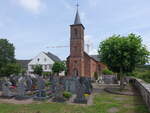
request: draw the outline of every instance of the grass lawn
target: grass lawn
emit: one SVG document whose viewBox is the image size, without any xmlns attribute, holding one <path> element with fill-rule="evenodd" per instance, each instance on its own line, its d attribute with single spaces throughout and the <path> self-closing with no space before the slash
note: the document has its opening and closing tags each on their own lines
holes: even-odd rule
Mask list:
<svg viewBox="0 0 150 113">
<path fill-rule="evenodd" d="M 98 94 L 95 96 L 94 101 L 94 105 L 90 106 L 71 105 L 64 104 L 58 103 L 53 103 L 43 102 L 40 104 L 36 103 L 25 105 L 4 104 L 0 104 L 0 113 L 149 113 L 147 108 L 144 104 L 141 98 L 137 96 L 126 96 L 110 94 L 103 92 L 105 93 Z"/>
</svg>

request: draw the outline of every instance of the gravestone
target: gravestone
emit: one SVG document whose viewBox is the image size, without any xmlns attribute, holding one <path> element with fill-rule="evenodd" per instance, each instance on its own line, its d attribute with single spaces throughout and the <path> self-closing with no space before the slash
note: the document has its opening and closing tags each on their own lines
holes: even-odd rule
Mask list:
<svg viewBox="0 0 150 113">
<path fill-rule="evenodd" d="M 26 76 L 25 78 L 26 84 L 26 89 L 28 90 L 32 90 L 32 86 L 33 84 L 32 80 L 30 76 Z"/>
<path fill-rule="evenodd" d="M 52 80 L 52 89 L 53 99 L 51 99 L 55 102 L 64 102 L 65 100 L 63 96 L 64 89 L 63 82 L 59 80 L 61 79 L 57 76 L 54 76 Z"/>
<path fill-rule="evenodd" d="M 79 78 L 77 83 L 76 86 L 77 91 L 76 94 L 76 98 L 74 99 L 74 103 L 87 104 L 87 101 L 85 97 L 84 92 L 85 91 L 84 88 L 83 83 L 83 79 Z"/>
<path fill-rule="evenodd" d="M 11 83 L 10 82 L 6 80 L 6 82 L 5 80 L 2 84 L 2 97 L 10 98 L 13 97 L 13 93 L 11 92 L 10 87 Z"/>
<path fill-rule="evenodd" d="M 79 78 L 81 79 L 83 85 L 84 91 L 84 93 L 89 94 L 91 94 L 93 89 L 91 79 L 87 77 L 83 77 Z"/>
<path fill-rule="evenodd" d="M 76 83 L 78 79 L 78 77 L 77 76 L 73 76 L 71 77 L 66 79 L 65 82 L 64 86 L 66 91 L 68 91 L 74 94 L 76 93 Z"/>
<path fill-rule="evenodd" d="M 26 95 L 25 96 L 26 91 L 26 87 L 25 78 L 23 76 L 18 82 L 17 86 L 17 90 L 16 99 L 20 100 L 24 99 L 28 99 L 30 97 Z"/>
<path fill-rule="evenodd" d="M 103 75 L 103 80 L 105 84 L 117 84 L 117 77 L 114 75 Z"/>
<path fill-rule="evenodd" d="M 38 88 L 37 93 L 34 98 L 36 100 L 40 100 L 38 101 L 43 100 L 44 100 L 48 98 L 47 94 L 46 93 L 45 86 L 45 82 L 42 77 L 38 77 L 37 82 L 37 90 Z"/>
</svg>

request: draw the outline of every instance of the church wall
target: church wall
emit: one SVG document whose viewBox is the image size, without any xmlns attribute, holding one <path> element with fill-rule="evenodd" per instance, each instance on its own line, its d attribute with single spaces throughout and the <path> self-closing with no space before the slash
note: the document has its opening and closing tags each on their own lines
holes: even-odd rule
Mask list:
<svg viewBox="0 0 150 113">
<path fill-rule="evenodd" d="M 90 70 L 91 68 L 91 77 L 94 77 L 94 73 L 97 72 L 98 74 L 97 70 L 98 72 L 97 67 L 97 62 L 95 60 L 91 59 L 90 62 L 91 60 Z"/>
<path fill-rule="evenodd" d="M 84 71 L 84 76 L 91 77 L 90 62 L 90 58 L 88 56 L 84 55 L 84 67 L 85 73 Z"/>
<path fill-rule="evenodd" d="M 75 58 L 69 57 L 67 64 L 68 70 L 68 76 L 74 76 L 75 75 L 80 76 L 84 76 L 84 59 L 82 58 Z"/>
</svg>

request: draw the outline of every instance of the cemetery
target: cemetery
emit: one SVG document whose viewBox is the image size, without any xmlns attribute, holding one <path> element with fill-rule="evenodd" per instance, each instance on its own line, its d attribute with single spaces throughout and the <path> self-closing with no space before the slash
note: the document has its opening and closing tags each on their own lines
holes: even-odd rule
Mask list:
<svg viewBox="0 0 150 113">
<path fill-rule="evenodd" d="M 101 17 L 96 20 L 95 19 L 101 9 L 95 10 L 95 15 L 92 6 L 96 7 L 98 1 L 93 2 L 92 0 L 88 0 L 91 5 L 86 9 L 90 9 L 91 16 L 89 16 L 89 20 L 93 18 L 96 26 L 95 32 L 93 30 L 92 26 L 92 21 L 87 22 L 86 17 L 88 14 L 82 12 L 82 19 L 85 20 L 86 25 L 90 27 L 87 30 L 91 31 L 91 34 L 96 34 L 94 40 L 95 44 L 99 41 L 99 44 L 94 45 L 89 41 L 85 34 L 85 27 L 81 21 L 79 10 L 79 1 L 77 0 L 77 7 L 74 22 L 70 26 L 70 45 L 63 46 L 58 44 L 64 43 L 69 44 L 65 34 L 67 30 L 62 29 L 66 26 L 60 26 L 69 20 L 66 15 L 70 15 L 69 11 L 73 10 L 68 1 L 62 0 L 61 1 L 67 10 L 66 10 L 57 3 L 58 7 L 53 6 L 59 11 L 57 12 L 49 12 L 54 10 L 52 10 L 44 4 L 42 0 L 13 0 L 10 7 L 12 7 L 17 11 L 21 12 L 21 17 L 17 16 L 22 20 L 18 20 L 14 18 L 10 19 L 6 18 L 5 27 L 10 26 L 3 34 L 10 35 L 12 42 L 19 40 L 19 45 L 14 46 L 8 39 L 0 39 L 0 113 L 150 113 L 150 55 L 149 51 L 142 41 L 143 37 L 135 33 L 125 34 L 125 33 L 134 30 L 133 28 L 141 28 L 137 26 L 131 26 L 127 24 L 130 30 L 125 31 L 125 29 L 122 30 L 122 34 L 113 35 L 102 40 L 99 40 L 99 36 L 106 36 L 111 33 L 120 33 L 120 31 L 112 31 L 115 27 L 120 30 L 122 20 L 118 17 L 115 18 L 115 11 L 108 8 L 114 6 L 117 7 L 116 11 L 118 11 L 118 6 L 123 6 L 115 4 L 113 5 L 110 1 L 110 6 L 107 3 L 99 7 L 106 9 L 113 14 L 112 17 L 108 15 L 104 15 L 100 11 L 100 13 L 104 20 L 102 21 L 103 27 L 99 24 Z M 44 49 L 45 48 L 49 48 L 53 49 L 67 47 L 69 47 L 71 53 L 67 54 L 68 50 L 60 51 L 59 57 Z M 22 11 L 14 8 L 19 6 L 19 3 L 24 9 L 24 14 L 26 8 L 30 8 L 27 10 L 34 10 L 35 16 L 31 20 L 32 15 L 26 14 L 22 16 Z M 20 55 L 24 58 L 26 58 L 42 50 L 42 52 L 33 58 L 23 59 L 19 59 L 15 55 Z M 90 50 L 90 46 L 97 47 L 96 54 L 90 54 L 96 50 L 94 49 Z M 111 26 L 111 22 L 108 22 L 114 18 L 115 20 L 115 26 Z M 128 17 L 121 15 L 128 20 L 130 18 L 135 16 L 133 14 Z M 52 1 L 43 1 L 53 5 Z M 106 31 L 104 30 L 107 24 L 109 25 Z M 3 23 L 0 23 L 0 28 L 3 27 Z M 12 6 L 18 1 L 18 5 Z M 39 9 L 41 3 L 43 9 Z M 15 17 L 18 14 L 10 14 Z M 64 59 L 58 58 L 64 56 Z M 30 25 L 34 26 L 33 30 Z M 8 5 L 4 10 L 8 9 Z M 125 13 L 129 14 L 129 10 Z M 38 15 L 42 12 L 42 16 Z M 139 25 L 145 29 L 143 25 Z M 11 28 L 11 32 L 7 33 Z M 117 16 L 120 13 L 116 12 Z M 101 35 L 102 31 L 105 33 Z M 13 40 L 16 35 L 17 38 Z M 1 31 L 5 30 L 4 27 Z M 28 15 L 30 19 L 26 17 Z M 125 14 L 124 10 L 122 13 Z M 133 12 L 137 15 L 138 13 Z M 32 20 L 31 23 L 28 21 Z M 135 7 L 136 10 L 139 9 Z M 56 46 L 51 46 L 53 44 Z"/>
<path fill-rule="evenodd" d="M 89 95 L 92 94 L 92 84 L 90 78 L 78 77 L 74 76 L 70 77 L 65 77 L 53 76 L 48 79 L 43 79 L 43 77 L 39 76 L 38 75 L 33 78 L 29 76 L 25 75 L 27 76 L 23 76 L 19 77 L 14 76 L 9 79 L 8 78 L 1 81 L 2 88 L 1 89 L 1 95 L 0 97 L 6 99 L 10 99 L 14 98 L 16 100 L 23 100 L 32 99 L 32 101 L 39 101 L 48 100 L 52 102 L 65 102 L 75 95 L 72 101 L 72 103 L 87 104 L 88 98 L 85 97 L 85 94 Z"/>
<path fill-rule="evenodd" d="M 140 94 L 136 90 L 136 94 L 139 94 L 139 95 L 127 95 L 130 93 L 134 93 L 135 90 L 128 91 L 128 94 L 119 94 L 107 91 L 109 89 L 119 88 L 119 84 L 115 83 L 113 77 L 109 75 L 102 75 L 102 83 L 95 82 L 89 78 L 85 77 L 81 77 L 75 76 L 67 77 L 51 76 L 45 79 L 41 76 L 36 75 L 34 78 L 28 75 L 18 77 L 16 76 L 12 76 L 1 80 L 0 103 L 0 108 L 8 106 L 8 110 L 2 112 L 5 113 L 19 113 L 61 113 L 62 109 L 63 113 L 67 112 L 72 113 L 77 113 L 75 112 L 78 108 L 79 113 L 92 113 L 89 111 L 93 111 L 96 113 L 99 111 L 103 111 L 103 113 L 127 113 L 122 110 L 128 110 L 132 112 L 133 109 L 136 110 L 135 113 L 149 113 L 145 103 L 149 106 L 149 93 L 150 93 L 148 89 L 142 89 L 141 86 L 139 92 L 141 91 L 144 98 L 146 98 L 144 103 Z M 133 78 L 127 78 L 130 82 L 135 81 L 131 84 L 138 88 L 140 86 L 137 86 L 144 83 L 139 81 Z M 11 106 L 15 108 L 13 112 Z M 147 90 L 144 92 L 140 90 Z M 19 111 L 18 107 L 21 108 Z M 40 108 L 43 106 L 45 108 Z M 96 108 L 99 106 L 99 109 Z"/>
</svg>

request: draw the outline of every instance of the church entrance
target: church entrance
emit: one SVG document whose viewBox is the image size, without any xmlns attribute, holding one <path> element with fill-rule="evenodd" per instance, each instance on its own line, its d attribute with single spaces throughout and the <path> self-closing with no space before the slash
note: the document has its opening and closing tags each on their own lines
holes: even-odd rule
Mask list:
<svg viewBox="0 0 150 113">
<path fill-rule="evenodd" d="M 74 76 L 80 76 L 78 74 L 78 70 L 76 69 L 74 69 Z"/>
</svg>

